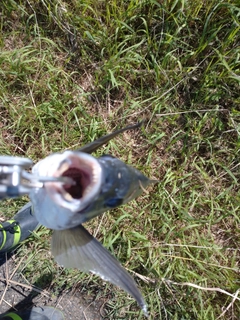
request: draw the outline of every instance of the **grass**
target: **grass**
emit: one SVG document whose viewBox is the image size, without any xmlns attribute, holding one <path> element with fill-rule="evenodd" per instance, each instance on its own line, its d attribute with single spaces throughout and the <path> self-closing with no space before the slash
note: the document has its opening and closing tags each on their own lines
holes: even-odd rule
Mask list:
<svg viewBox="0 0 240 320">
<path fill-rule="evenodd" d="M 93 220 L 87 226 L 135 277 L 148 303 L 151 319 L 240 319 L 239 274 L 239 158 L 240 136 L 240 100 L 239 96 L 240 72 L 240 10 L 238 1 L 159 1 L 150 0 L 114 1 L 1 0 L 0 77 L 1 154 L 24 156 L 36 161 L 54 152 L 75 148 L 105 133 L 146 118 L 146 126 L 136 133 L 129 132 L 111 142 L 96 154 L 111 153 L 142 171 L 147 175 L 161 181 L 153 190 L 132 202 Z M 29 282 L 45 288 L 56 295 L 73 287 L 97 299 L 105 297 L 106 319 L 144 319 L 135 302 L 123 292 L 91 275 L 60 268 L 49 257 L 49 230 L 43 228 L 27 240 L 18 252 L 18 258 L 27 257 L 20 271 Z M 11 217 L 28 199 L 24 197 L 20 199 L 1 201 L 2 216 Z"/>
</svg>

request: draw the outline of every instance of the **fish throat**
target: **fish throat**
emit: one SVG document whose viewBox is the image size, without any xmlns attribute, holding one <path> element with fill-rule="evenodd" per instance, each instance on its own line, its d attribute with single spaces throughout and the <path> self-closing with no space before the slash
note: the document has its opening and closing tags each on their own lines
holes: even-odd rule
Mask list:
<svg viewBox="0 0 240 320">
<path fill-rule="evenodd" d="M 74 168 L 70 168 L 63 173 L 62 176 L 64 176 L 69 177 L 73 179 L 75 183 L 74 185 L 63 185 L 64 190 L 69 194 L 70 194 L 72 198 L 77 199 L 79 199 L 83 197 L 84 190 L 90 185 L 91 181 L 91 174 L 90 172 L 86 172 L 77 168 L 72 167 Z"/>
</svg>

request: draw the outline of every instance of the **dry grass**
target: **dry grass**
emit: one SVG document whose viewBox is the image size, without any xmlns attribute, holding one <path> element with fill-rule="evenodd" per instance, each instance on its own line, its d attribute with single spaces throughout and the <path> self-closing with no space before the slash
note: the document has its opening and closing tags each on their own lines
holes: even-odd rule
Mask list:
<svg viewBox="0 0 240 320">
<path fill-rule="evenodd" d="M 2 0 L 0 12 L 1 19 L 0 84 L 0 148 L 1 154 L 22 155 L 37 161 L 50 153 L 82 145 L 105 133 L 146 118 L 146 126 L 136 133 L 127 132 L 96 153 L 110 153 L 133 165 L 151 177 L 162 181 L 151 192 L 128 204 L 93 220 L 88 227 L 117 257 L 136 278 L 148 302 L 151 319 L 240 319 L 239 290 L 239 150 L 240 142 L 239 55 L 239 4 L 235 1 L 201 1 L 197 2 L 169 1 L 84 1 L 31 0 L 21 1 Z M 49 258 L 48 247 L 49 232 L 42 228 L 35 239 L 29 238 L 18 252 L 19 258 L 26 257 L 24 272 L 26 278 L 33 284 L 45 272 L 54 275 L 48 290 L 55 294 L 71 288 L 107 299 L 105 310 L 108 319 L 138 319 L 143 318 L 134 301 L 118 290 L 90 275 L 85 275 L 73 270 L 62 270 Z M 1 202 L 2 215 L 11 216 L 28 200 L 25 198 Z"/>
</svg>

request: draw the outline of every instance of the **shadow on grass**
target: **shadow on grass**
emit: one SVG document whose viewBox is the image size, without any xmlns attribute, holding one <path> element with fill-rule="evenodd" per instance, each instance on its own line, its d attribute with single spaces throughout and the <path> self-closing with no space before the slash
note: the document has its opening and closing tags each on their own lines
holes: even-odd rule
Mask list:
<svg viewBox="0 0 240 320">
<path fill-rule="evenodd" d="M 20 316 L 25 320 L 32 319 L 33 314 L 31 316 L 32 308 L 35 307 L 35 302 L 33 301 L 37 296 L 41 294 L 41 292 L 37 292 L 34 288 L 35 287 L 40 289 L 38 290 L 44 290 L 45 288 L 49 288 L 50 284 L 52 283 L 53 277 L 51 274 L 42 274 L 33 285 L 32 287 L 33 287 L 27 295 L 23 291 L 21 287 L 19 289 L 20 284 L 20 282 L 18 287 L 17 283 L 17 281 L 15 286 L 11 286 L 11 289 L 15 291 L 18 295 L 22 297 L 23 299 L 18 302 L 18 303 L 14 305 L 14 309 L 13 307 L 11 307 L 6 311 L 2 314 L 0 314 L 0 318 L 1 317 L 9 313 L 16 312 L 21 312 Z M 14 251 L 10 253 L 0 255 L 0 266 L 2 266 L 14 255 Z M 44 300 L 43 305 L 45 305 L 45 301 Z M 6 281 L 4 282 L 7 282 L 7 278 Z"/>
</svg>

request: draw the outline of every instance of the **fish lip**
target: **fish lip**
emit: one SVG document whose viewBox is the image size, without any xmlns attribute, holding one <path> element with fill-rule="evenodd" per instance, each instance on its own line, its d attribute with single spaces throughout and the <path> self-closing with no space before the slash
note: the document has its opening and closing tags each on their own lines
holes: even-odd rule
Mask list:
<svg viewBox="0 0 240 320">
<path fill-rule="evenodd" d="M 75 187 L 81 187 L 80 193 L 81 191 L 82 193 L 81 197 L 75 198 L 68 192 L 69 187 L 58 182 L 46 182 L 44 186 L 48 194 L 54 202 L 60 206 L 68 209 L 73 212 L 79 212 L 88 206 L 97 196 L 100 192 L 102 181 L 102 168 L 97 159 L 90 155 L 82 152 L 65 151 L 61 154 L 53 154 L 38 163 L 33 169 L 41 176 L 52 176 L 54 177 L 67 176 L 71 177 L 71 174 L 68 175 L 65 173 L 73 167 L 76 173 L 77 170 L 85 176 L 83 180 L 83 184 Z"/>
</svg>

